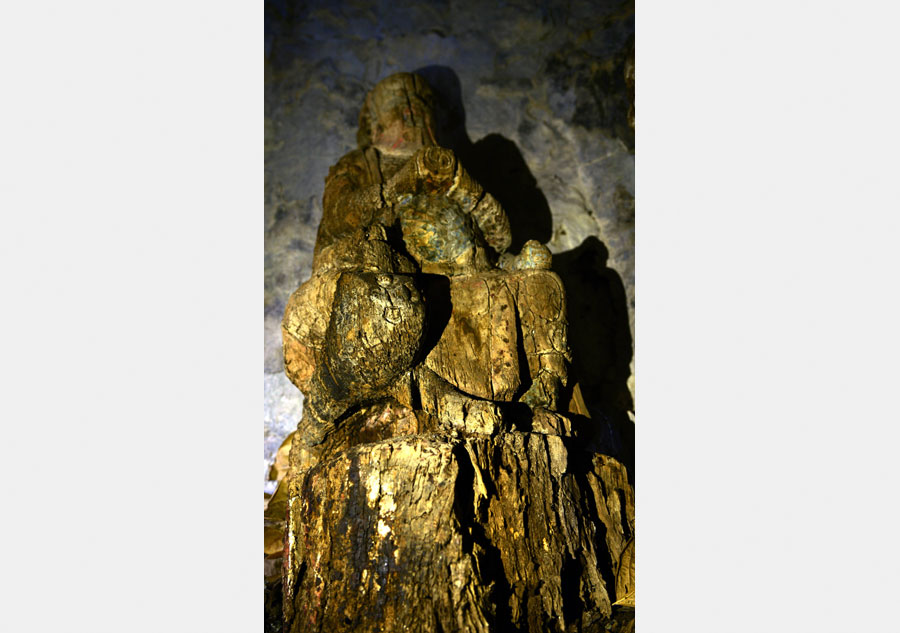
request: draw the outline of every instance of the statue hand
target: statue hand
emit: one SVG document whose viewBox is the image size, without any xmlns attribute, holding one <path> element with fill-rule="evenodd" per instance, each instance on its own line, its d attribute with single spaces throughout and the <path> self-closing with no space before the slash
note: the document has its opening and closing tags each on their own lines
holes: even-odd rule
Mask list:
<svg viewBox="0 0 900 633">
<path fill-rule="evenodd" d="M 452 183 L 457 171 L 458 162 L 452 150 L 435 146 L 430 146 L 419 151 L 414 157 L 419 177 L 422 182 L 429 182 L 438 185 L 446 183 L 447 187 Z"/>
</svg>

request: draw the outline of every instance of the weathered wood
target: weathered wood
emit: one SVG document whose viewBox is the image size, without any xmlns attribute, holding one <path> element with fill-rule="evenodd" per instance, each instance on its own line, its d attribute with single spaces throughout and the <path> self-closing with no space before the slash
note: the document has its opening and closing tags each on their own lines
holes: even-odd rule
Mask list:
<svg viewBox="0 0 900 633">
<path fill-rule="evenodd" d="M 360 147 L 340 160 L 328 175 L 312 277 L 291 296 L 283 321 L 285 371 L 305 396 L 304 415 L 290 444 L 289 472 L 267 505 L 267 564 L 277 560 L 284 566 L 280 580 L 267 580 L 267 627 L 291 633 L 330 631 L 519 632 L 626 630 L 634 624 L 634 495 L 624 466 L 610 457 L 589 452 L 581 438 L 587 418 L 568 415 L 568 404 L 580 402 L 580 392 L 569 384 L 565 289 L 550 267 L 550 253 L 543 245 L 529 240 L 518 254 L 504 252 L 510 243 L 509 222 L 501 206 L 465 171 L 452 152 L 433 143 L 433 96 L 421 78 L 400 73 L 383 81 L 370 93 L 360 117 Z M 271 618 L 280 591 L 284 621 Z M 280 557 L 272 544 L 279 529 L 284 533 Z"/>
<path fill-rule="evenodd" d="M 557 631 L 582 630 L 611 616 L 620 561 L 633 533 L 633 504 L 624 468 L 612 459 L 571 451 L 563 437 L 508 431 L 493 437 L 453 437 L 443 434 L 419 435 L 358 445 L 316 465 L 291 481 L 288 494 L 289 520 L 285 598 L 288 631 Z"/>
</svg>

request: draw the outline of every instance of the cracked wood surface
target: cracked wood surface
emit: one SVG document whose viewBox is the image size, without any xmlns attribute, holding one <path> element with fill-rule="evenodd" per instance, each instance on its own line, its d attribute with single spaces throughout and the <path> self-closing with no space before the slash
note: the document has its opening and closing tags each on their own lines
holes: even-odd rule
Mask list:
<svg viewBox="0 0 900 633">
<path fill-rule="evenodd" d="M 306 395 L 303 416 L 289 446 L 289 471 L 266 508 L 268 560 L 280 559 L 281 619 L 267 619 L 273 629 L 291 633 L 326 631 L 623 631 L 634 624 L 634 493 L 624 466 L 610 457 L 590 452 L 583 440 L 590 419 L 567 412 L 565 404 L 579 401 L 578 385 L 569 385 L 565 288 L 550 266 L 550 251 L 537 241 L 526 242 L 519 254 L 507 253 L 511 233 L 505 211 L 464 169 L 451 151 L 433 144 L 433 96 L 420 77 L 400 73 L 380 82 L 367 97 L 360 119 L 360 147 L 337 162 L 327 180 L 312 277 L 291 296 L 282 322 L 286 376 Z M 281 557 L 275 553 L 274 535 L 283 530 Z"/>
<path fill-rule="evenodd" d="M 436 433 L 358 445 L 314 466 L 292 481 L 288 491 L 289 523 L 286 569 L 295 570 L 285 587 L 285 605 L 290 631 L 558 631 L 594 630 L 612 617 L 618 567 L 633 532 L 634 514 L 624 468 L 614 460 L 572 452 L 563 437 L 511 431 L 494 437 L 452 437 Z"/>
</svg>

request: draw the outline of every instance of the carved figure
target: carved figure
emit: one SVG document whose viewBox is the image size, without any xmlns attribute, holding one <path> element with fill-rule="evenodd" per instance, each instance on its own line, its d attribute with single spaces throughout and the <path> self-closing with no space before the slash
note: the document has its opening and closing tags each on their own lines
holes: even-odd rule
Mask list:
<svg viewBox="0 0 900 633">
<path fill-rule="evenodd" d="M 567 352 L 564 290 L 559 279 L 550 269 L 550 252 L 541 244 L 529 241 L 518 256 L 505 252 L 511 238 L 507 216 L 496 200 L 471 178 L 450 150 L 434 144 L 434 96 L 420 76 L 400 73 L 383 80 L 370 92 L 360 115 L 359 148 L 342 157 L 328 174 L 311 278 L 291 296 L 282 322 L 286 373 L 306 396 L 300 446 L 315 446 L 353 409 L 382 400 L 399 404 L 430 425 L 464 429 L 466 418 L 450 413 L 462 408 L 486 411 L 474 428 L 486 433 L 502 426 L 502 409 L 487 404 L 521 402 L 534 409 L 556 410 L 559 390 L 566 380 Z"/>
<path fill-rule="evenodd" d="M 285 632 L 420 630 L 425 631 L 544 631 L 597 630 L 610 621 L 613 600 L 633 595 L 634 585 L 633 552 L 623 555 L 633 534 L 633 499 L 624 467 L 600 455 L 569 456 L 572 418 L 558 412 L 568 359 L 565 290 L 550 268 L 550 252 L 537 241 L 527 242 L 518 254 L 507 252 L 511 241 L 508 217 L 496 200 L 471 178 L 452 151 L 434 144 L 434 97 L 425 82 L 415 75 L 398 74 L 381 81 L 368 95 L 360 115 L 359 146 L 329 170 L 311 277 L 290 296 L 282 324 L 286 374 L 305 394 L 303 418 L 291 443 L 287 487 L 269 503 L 285 525 L 282 586 Z"/>
<path fill-rule="evenodd" d="M 550 270 L 550 252 L 538 242 L 528 242 L 517 257 L 505 252 L 510 243 L 509 221 L 500 204 L 469 175 L 450 150 L 434 144 L 434 98 L 428 85 L 417 75 L 402 73 L 384 79 L 370 92 L 360 115 L 359 148 L 345 155 L 328 172 L 311 278 L 291 296 L 283 321 L 285 371 L 306 396 L 301 441 L 313 447 L 353 408 L 387 398 L 434 419 L 442 426 L 459 426 L 459 419 L 450 420 L 444 400 L 432 398 L 434 390 L 453 394 L 456 400 L 520 401 L 534 408 L 556 409 L 559 387 L 565 383 L 567 353 L 564 291 L 561 282 Z M 495 409 L 485 429 L 499 427 L 501 415 Z"/>
<path fill-rule="evenodd" d="M 323 199 L 323 216 L 317 236 L 315 255 L 341 237 L 376 221 L 390 227 L 396 219 L 395 206 L 407 196 L 418 193 L 445 195 L 459 204 L 463 212 L 473 215 L 487 242 L 499 253 L 510 245 L 509 221 L 499 204 L 466 173 L 450 150 L 437 147 L 434 135 L 434 96 L 426 82 L 416 75 L 399 73 L 382 80 L 367 96 L 359 118 L 358 148 L 344 156 L 328 172 Z"/>
</svg>

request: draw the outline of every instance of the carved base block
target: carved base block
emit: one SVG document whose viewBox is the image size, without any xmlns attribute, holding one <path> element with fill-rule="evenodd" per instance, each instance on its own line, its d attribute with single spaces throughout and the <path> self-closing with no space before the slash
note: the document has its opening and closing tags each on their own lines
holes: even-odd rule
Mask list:
<svg viewBox="0 0 900 633">
<path fill-rule="evenodd" d="M 441 434 L 396 438 L 353 447 L 293 477 L 288 488 L 288 534 L 285 552 L 284 607 L 288 632 L 385 631 L 571 631 L 602 630 L 611 623 L 620 561 L 633 535 L 633 496 L 623 466 L 610 458 L 582 453 L 566 445 L 567 439 L 553 435 L 511 432 L 495 436 L 457 439 Z"/>
</svg>

